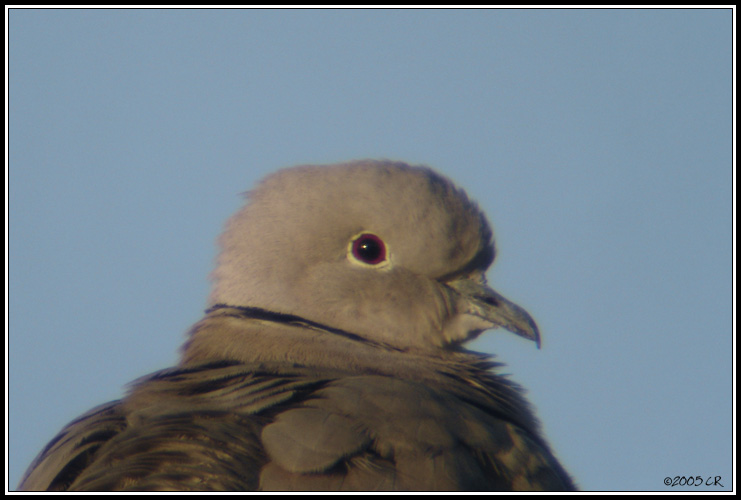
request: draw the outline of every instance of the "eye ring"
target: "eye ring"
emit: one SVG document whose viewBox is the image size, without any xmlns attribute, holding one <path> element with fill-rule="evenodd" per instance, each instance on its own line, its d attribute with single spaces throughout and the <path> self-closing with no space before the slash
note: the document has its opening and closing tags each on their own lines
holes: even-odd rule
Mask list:
<svg viewBox="0 0 741 500">
<path fill-rule="evenodd" d="M 351 240 L 349 250 L 349 255 L 358 262 L 366 265 L 377 266 L 386 262 L 388 254 L 386 246 L 383 240 L 373 233 L 364 232 L 359 234 Z"/>
</svg>

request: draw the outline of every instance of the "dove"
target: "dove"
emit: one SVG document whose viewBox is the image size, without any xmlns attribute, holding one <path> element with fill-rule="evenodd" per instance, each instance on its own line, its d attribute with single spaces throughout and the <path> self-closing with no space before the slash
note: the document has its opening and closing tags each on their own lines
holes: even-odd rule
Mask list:
<svg viewBox="0 0 741 500">
<path fill-rule="evenodd" d="M 124 398 L 98 406 L 68 424 L 37 456 L 22 479 L 19 489 L 35 491 L 546 491 L 575 490 L 576 484 L 552 452 L 522 388 L 504 374 L 493 356 L 466 350 L 465 344 L 489 329 L 504 329 L 540 345 L 540 332 L 529 313 L 488 286 L 485 275 L 496 255 L 491 226 L 477 204 L 447 178 L 427 167 L 389 161 L 365 160 L 333 165 L 308 165 L 282 169 L 266 177 L 247 196 L 246 204 L 225 223 L 204 317 L 189 330 L 177 365 L 134 380 Z"/>
</svg>

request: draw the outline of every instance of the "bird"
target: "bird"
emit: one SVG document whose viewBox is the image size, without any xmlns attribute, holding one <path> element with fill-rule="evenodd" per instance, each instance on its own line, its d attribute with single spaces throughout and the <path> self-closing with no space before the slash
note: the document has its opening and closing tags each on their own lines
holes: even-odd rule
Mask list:
<svg viewBox="0 0 741 500">
<path fill-rule="evenodd" d="M 491 225 L 475 201 L 446 177 L 429 167 L 387 160 L 358 160 L 339 164 L 298 166 L 276 170 L 246 194 L 246 203 L 225 222 L 204 317 L 187 332 L 177 365 L 134 380 L 123 398 L 94 408 L 65 426 L 31 463 L 18 488 L 24 491 L 575 491 L 576 483 L 553 453 L 522 387 L 501 372 L 502 364 L 494 356 L 465 349 L 465 344 L 487 330 L 501 328 L 540 345 L 540 332 L 530 313 L 488 286 L 485 274 L 496 254 Z"/>
</svg>

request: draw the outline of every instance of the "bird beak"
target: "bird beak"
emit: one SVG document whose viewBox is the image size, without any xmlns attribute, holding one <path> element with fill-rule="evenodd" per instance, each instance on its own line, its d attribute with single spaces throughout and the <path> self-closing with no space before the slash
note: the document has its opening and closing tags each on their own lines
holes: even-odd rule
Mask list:
<svg viewBox="0 0 741 500">
<path fill-rule="evenodd" d="M 458 308 L 458 313 L 472 315 L 489 324 L 488 328 L 500 327 L 527 339 L 534 341 L 540 349 L 540 334 L 536 323 L 527 311 L 504 297 L 486 285 L 483 278 L 466 277 L 445 283 L 459 295 Z"/>
</svg>

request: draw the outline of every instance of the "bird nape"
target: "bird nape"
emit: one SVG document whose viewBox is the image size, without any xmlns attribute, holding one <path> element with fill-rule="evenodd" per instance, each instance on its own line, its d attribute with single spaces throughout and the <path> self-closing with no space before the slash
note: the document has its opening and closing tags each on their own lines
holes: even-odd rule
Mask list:
<svg viewBox="0 0 741 500">
<path fill-rule="evenodd" d="M 190 331 L 178 365 L 135 380 L 125 398 L 99 406 L 70 423 L 39 453 L 22 480 L 19 489 L 60 491 L 159 490 L 241 491 L 248 490 L 350 490 L 373 491 L 404 490 L 575 490 L 575 485 L 550 449 L 519 386 L 498 372 L 499 365 L 489 356 L 466 350 L 462 344 L 489 329 L 500 327 L 540 344 L 537 326 L 527 312 L 487 286 L 484 274 L 496 255 L 489 224 L 475 203 L 444 177 L 429 168 L 371 160 L 326 166 L 303 166 L 277 171 L 248 193 L 248 202 L 226 223 L 206 314 Z"/>
</svg>

